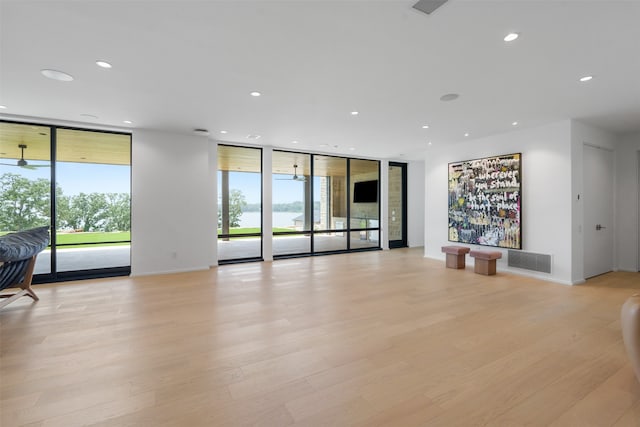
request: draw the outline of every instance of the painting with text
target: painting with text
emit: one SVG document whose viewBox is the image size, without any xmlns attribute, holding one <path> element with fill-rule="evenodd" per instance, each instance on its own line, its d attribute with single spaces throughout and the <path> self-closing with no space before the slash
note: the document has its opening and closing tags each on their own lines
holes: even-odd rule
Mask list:
<svg viewBox="0 0 640 427">
<path fill-rule="evenodd" d="M 449 241 L 515 249 L 522 249 L 521 234 L 521 153 L 511 154 L 452 163 L 448 164 L 448 231 Z"/>
</svg>

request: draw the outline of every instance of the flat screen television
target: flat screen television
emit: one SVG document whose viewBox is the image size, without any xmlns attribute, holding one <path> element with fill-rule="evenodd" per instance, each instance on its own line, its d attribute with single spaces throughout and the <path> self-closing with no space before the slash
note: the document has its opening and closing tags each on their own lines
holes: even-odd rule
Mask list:
<svg viewBox="0 0 640 427">
<path fill-rule="evenodd" d="M 373 180 L 369 181 L 354 182 L 353 203 L 374 203 L 378 201 L 378 180 Z"/>
</svg>

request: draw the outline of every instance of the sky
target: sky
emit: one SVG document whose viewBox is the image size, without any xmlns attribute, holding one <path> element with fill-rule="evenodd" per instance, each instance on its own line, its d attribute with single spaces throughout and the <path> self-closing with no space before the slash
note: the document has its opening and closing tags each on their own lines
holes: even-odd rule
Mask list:
<svg viewBox="0 0 640 427">
<path fill-rule="evenodd" d="M 69 196 L 81 193 L 130 193 L 130 166 L 79 163 L 57 162 L 56 178 L 65 195 Z M 0 169 L 0 175 L 8 172 L 19 174 L 31 180 L 42 178 L 49 180 L 51 171 L 49 167 L 40 167 L 35 170 L 2 165 Z M 50 163 L 29 160 L 29 165 L 47 165 Z"/>
<path fill-rule="evenodd" d="M 246 201 L 251 204 L 261 202 L 261 187 L 260 174 L 256 173 L 238 172 L 229 172 L 229 185 L 230 189 L 237 189 L 241 191 L 245 197 Z M 304 200 L 304 182 L 291 180 L 291 175 L 274 175 L 275 181 L 273 187 L 273 203 L 288 203 Z M 314 193 L 317 199 L 320 189 L 319 178 L 314 181 Z M 220 193 L 220 177 L 218 184 Z"/>
<path fill-rule="evenodd" d="M 79 163 L 57 162 L 56 178 L 65 195 L 69 196 L 81 193 L 130 193 L 130 166 Z M 230 172 L 230 188 L 241 190 L 246 199 L 247 203 L 261 203 L 261 192 L 260 175 L 256 173 L 244 173 Z M 287 203 L 304 200 L 304 183 L 287 179 L 283 180 L 280 178 L 291 178 L 291 175 L 275 175 L 276 180 L 273 187 L 273 203 Z M 34 170 L 11 166 L 0 165 L 0 175 L 8 172 L 17 173 L 29 179 L 34 180 L 39 178 L 50 179 L 50 167 L 40 167 Z M 319 179 L 314 181 L 314 193 L 319 196 Z M 50 163 L 29 160 L 29 165 L 47 165 Z"/>
</svg>

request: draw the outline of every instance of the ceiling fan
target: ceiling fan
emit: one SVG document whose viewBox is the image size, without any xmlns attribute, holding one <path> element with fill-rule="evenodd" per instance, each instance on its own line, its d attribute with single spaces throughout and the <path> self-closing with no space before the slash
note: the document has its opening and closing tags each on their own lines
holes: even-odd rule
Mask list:
<svg viewBox="0 0 640 427">
<path fill-rule="evenodd" d="M 49 167 L 49 165 L 29 165 L 27 161 L 24 158 L 24 151 L 27 147 L 27 145 L 25 144 L 19 144 L 18 146 L 21 150 L 21 158 L 15 163 L 17 164 L 4 163 L 0 163 L 0 165 L 11 166 L 15 166 L 22 167 L 26 169 L 30 169 L 33 170 L 39 167 Z"/>
<path fill-rule="evenodd" d="M 292 177 L 290 178 L 275 178 L 278 180 L 290 180 L 302 182 L 306 182 L 306 178 L 303 176 L 301 176 L 297 175 L 297 169 L 298 165 L 296 164 L 293 165 L 294 169 L 294 173 Z"/>
</svg>

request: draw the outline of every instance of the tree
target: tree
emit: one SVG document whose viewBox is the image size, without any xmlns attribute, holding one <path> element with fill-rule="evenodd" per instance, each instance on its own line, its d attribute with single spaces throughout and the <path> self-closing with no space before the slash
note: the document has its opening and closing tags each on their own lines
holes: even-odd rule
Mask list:
<svg viewBox="0 0 640 427">
<path fill-rule="evenodd" d="M 129 231 L 131 222 L 130 217 L 130 195 L 127 193 L 107 193 L 105 196 L 107 204 L 107 209 L 105 217 L 106 221 L 104 227 L 104 231 Z"/>
<path fill-rule="evenodd" d="M 85 232 L 94 231 L 101 231 L 106 221 L 108 206 L 105 194 L 101 193 L 80 193 L 70 198 L 68 215 L 65 219 L 66 224 L 71 228 L 75 230 L 81 230 Z"/>
<path fill-rule="evenodd" d="M 18 174 L 10 173 L 4 173 L 0 178 L 0 230 L 14 231 L 26 229 L 50 224 L 50 183 L 48 180 L 41 178 L 32 181 Z"/>
<path fill-rule="evenodd" d="M 231 189 L 229 196 L 229 227 L 240 227 L 240 218 L 243 212 L 243 208 L 248 205 L 247 204 L 245 197 L 241 191 L 237 189 Z M 222 211 L 221 206 L 219 206 L 218 213 L 218 227 L 222 227 Z"/>
</svg>

